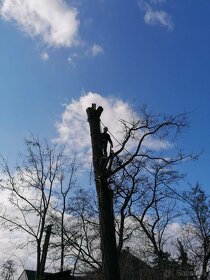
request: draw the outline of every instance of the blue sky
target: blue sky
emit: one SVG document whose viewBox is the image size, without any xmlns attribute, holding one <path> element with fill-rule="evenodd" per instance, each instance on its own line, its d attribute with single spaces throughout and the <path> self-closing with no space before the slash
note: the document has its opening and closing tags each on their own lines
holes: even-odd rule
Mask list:
<svg viewBox="0 0 210 280">
<path fill-rule="evenodd" d="M 23 139 L 31 132 L 52 139 L 58 136 L 58 124 L 66 111 L 68 105 L 71 109 L 72 100 L 78 101 L 76 108 L 83 110 L 80 97 L 92 92 L 104 97 L 104 102 L 112 97 L 127 103 L 133 102 L 137 105 L 147 104 L 151 110 L 156 113 L 177 114 L 185 111 L 189 112 L 190 127 L 184 135 L 181 144 L 186 152 L 197 152 L 204 151 L 199 160 L 193 163 L 187 163 L 182 169 L 189 174 L 187 180 L 193 183 L 200 181 L 207 190 L 210 179 L 209 167 L 210 163 L 210 136 L 209 127 L 210 113 L 209 109 L 210 97 L 210 38 L 209 34 L 210 20 L 210 2 L 205 0 L 200 3 L 194 0 L 133 0 L 129 1 L 93 0 L 70 1 L 58 0 L 0 0 L 0 94 L 1 98 L 0 109 L 0 124 L 1 130 L 0 153 L 12 161 L 18 156 L 18 152 L 22 150 Z M 116 102 L 109 102 L 114 106 Z"/>
</svg>

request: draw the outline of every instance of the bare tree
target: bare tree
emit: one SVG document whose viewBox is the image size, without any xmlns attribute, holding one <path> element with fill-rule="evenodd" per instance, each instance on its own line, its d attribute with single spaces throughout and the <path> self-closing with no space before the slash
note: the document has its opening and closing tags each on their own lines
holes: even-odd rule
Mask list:
<svg viewBox="0 0 210 280">
<path fill-rule="evenodd" d="M 17 270 L 15 264 L 14 260 L 10 259 L 7 260 L 7 261 L 3 263 L 0 275 L 2 280 L 13 280 L 14 278 L 14 276 Z"/>
<path fill-rule="evenodd" d="M 96 205 L 95 198 L 95 193 L 89 190 L 79 189 L 72 198 L 68 206 L 69 212 L 73 218 L 70 223 L 67 224 L 65 228 L 65 236 L 68 247 L 66 253 L 69 257 L 73 259 L 74 263 L 73 270 L 73 274 L 84 273 L 88 271 L 92 271 L 96 273 L 101 273 L 101 266 L 102 268 L 100 248 L 99 232 L 98 209 Z"/>
<path fill-rule="evenodd" d="M 118 141 L 118 150 L 110 154 L 109 158 L 104 162 L 101 158 L 102 154 L 100 144 L 100 129 L 98 124 L 103 108 L 98 107 L 97 111 L 94 103 L 92 107 L 87 109 L 91 131 L 91 135 L 93 151 L 93 160 L 95 173 L 96 187 L 99 201 L 100 211 L 101 240 L 110 251 L 108 255 L 111 255 L 111 249 L 106 241 L 106 235 L 102 232 L 109 228 L 108 223 L 113 219 L 112 210 L 109 219 L 102 219 L 109 216 L 105 213 L 112 208 L 112 199 L 108 199 L 111 195 L 112 185 L 119 189 L 119 182 L 121 179 L 121 191 L 117 193 L 118 199 L 118 213 L 120 217 L 120 222 L 118 219 L 118 235 L 119 239 L 118 250 L 120 252 L 124 242 L 129 235 L 125 238 L 125 224 L 126 216 L 132 216 L 139 223 L 152 244 L 156 253 L 160 258 L 164 255 L 163 248 L 163 235 L 167 225 L 171 219 L 171 214 L 174 205 L 169 203 L 164 202 L 171 198 L 173 192 L 172 188 L 167 188 L 166 184 L 171 185 L 176 183 L 182 176 L 171 168 L 187 159 L 193 159 L 193 154 L 185 155 L 180 151 L 176 152 L 174 149 L 169 151 L 169 147 L 188 125 L 185 114 L 174 116 L 154 116 L 144 107 L 140 110 L 139 114 L 134 114 L 133 120 L 121 120 L 121 125 L 123 129 L 123 136 L 121 141 Z M 140 187 L 142 178 L 146 180 L 143 188 Z M 139 203 L 139 212 L 133 211 Z M 125 187 L 129 180 L 130 186 Z M 115 242 L 113 237 L 112 249 Z M 108 202 L 105 206 L 105 197 Z M 115 258 L 115 266 L 117 262 L 117 258 Z M 149 222 L 149 215 L 151 217 Z"/>
<path fill-rule="evenodd" d="M 133 221 L 129 212 L 129 210 L 137 200 L 141 197 L 140 190 L 143 190 L 143 186 L 145 182 L 145 177 L 141 173 L 142 163 L 137 161 L 130 165 L 129 169 L 124 169 L 120 170 L 117 174 L 113 175 L 110 182 L 110 186 L 114 191 L 114 204 L 115 218 L 117 239 L 118 243 L 117 245 L 118 251 L 119 256 L 125 243 L 129 241 L 133 234 L 139 226 L 135 223 Z"/>
<path fill-rule="evenodd" d="M 175 152 L 177 151 L 169 152 L 168 150 L 174 141 L 188 125 L 186 117 L 186 114 L 182 114 L 175 116 L 158 116 L 152 115 L 144 106 L 140 111 L 138 117 L 131 121 L 121 120 L 121 124 L 123 132 L 122 140 L 119 143 L 119 148 L 112 156 L 107 167 L 107 176 L 109 177 L 115 174 L 124 168 L 126 168 L 135 161 L 141 161 L 142 165 L 148 162 L 150 163 L 156 161 L 164 163 L 172 163 L 180 162 L 187 158 L 194 158 L 193 154 L 185 155 L 181 151 Z M 146 169 L 146 165 L 143 167 Z"/>
<path fill-rule="evenodd" d="M 107 166 L 107 174 L 111 186 L 113 186 L 115 195 L 115 209 L 117 218 L 118 248 L 120 253 L 124 242 L 130 237 L 133 229 L 126 228 L 125 221 L 131 217 L 139 224 L 141 229 L 150 241 L 155 253 L 160 259 L 164 257 L 163 247 L 164 243 L 164 233 L 168 225 L 176 216 L 174 209 L 175 201 L 179 196 L 174 187 L 183 176 L 175 168 L 186 159 L 196 159 L 192 154 L 186 155 L 181 152 L 173 153 L 168 149 L 163 146 L 167 145 L 177 137 L 188 124 L 187 123 L 185 114 L 173 117 L 167 117 L 154 116 L 147 112 L 143 107 L 140 113 L 139 120 L 127 121 L 120 121 L 123 127 L 124 135 L 123 139 L 120 143 L 120 148 L 111 157 Z M 163 149 L 156 147 L 162 144 Z"/>
<path fill-rule="evenodd" d="M 58 186 L 54 192 L 56 199 L 51 206 L 53 210 L 49 213 L 50 217 L 50 220 L 54 227 L 53 232 L 53 238 L 52 242 L 51 247 L 56 249 L 56 253 L 53 259 L 54 261 L 60 259 L 60 271 L 64 271 L 65 259 L 65 252 L 67 244 L 65 236 L 66 235 L 66 231 L 72 219 L 69 213 L 69 203 L 71 203 L 71 198 L 73 194 L 74 190 L 77 185 L 77 172 L 79 167 L 76 157 L 72 158 L 66 157 L 66 159 L 59 171 L 57 178 L 57 182 Z M 60 255 L 59 257 L 58 250 L 60 248 Z M 64 161 L 64 156 L 63 159 Z"/>
<path fill-rule="evenodd" d="M 210 273 L 210 266 L 209 268 L 210 262 L 210 201 L 209 197 L 202 188 L 200 184 L 197 183 L 195 187 L 191 187 L 190 191 L 185 193 L 185 197 L 189 203 L 185 209 L 187 215 L 187 219 L 185 222 L 183 229 L 183 241 L 188 251 L 188 254 L 191 258 L 194 257 L 194 263 L 196 263 L 201 275 L 200 280 L 207 280 Z"/>
<path fill-rule="evenodd" d="M 106 231 L 103 223 L 99 224 L 98 215 L 102 206 L 104 222 L 114 227 L 114 219 L 111 223 L 105 214 L 108 210 L 110 217 L 114 217 L 113 208 L 113 197 L 115 202 L 116 230 L 118 237 L 118 253 L 122 250 L 124 244 L 132 235 L 134 228 L 126 227 L 126 221 L 132 217 L 150 241 L 156 254 L 161 258 L 164 252 L 163 247 L 165 241 L 163 237 L 165 229 L 173 217 L 171 210 L 174 206 L 172 199 L 174 195 L 172 189 L 166 187 L 177 182 L 182 176 L 173 169 L 178 164 L 187 158 L 192 158 L 191 154 L 187 156 L 180 152 L 176 153 L 170 152 L 166 149 L 175 138 L 187 125 L 185 115 L 170 117 L 153 116 L 143 108 L 138 117 L 131 121 L 121 121 L 123 129 L 123 136 L 118 149 L 104 162 L 101 157 L 97 155 L 97 172 L 94 173 L 97 184 L 96 190 L 99 200 L 104 193 L 105 195 L 99 209 L 87 192 L 81 191 L 77 192 L 74 198 L 70 197 L 70 192 L 75 184 L 75 173 L 77 169 L 73 161 L 72 166 L 64 155 L 64 151 L 56 146 L 51 147 L 47 142 L 42 143 L 39 139 L 33 137 L 26 141 L 26 151 L 21 164 L 18 164 L 15 170 L 10 169 L 5 160 L 0 163 L 5 176 L 1 181 L 2 190 L 9 193 L 9 201 L 16 215 L 11 215 L 5 205 L 1 205 L 0 221 L 3 227 L 12 231 L 19 230 L 28 234 L 26 243 L 36 245 L 37 261 L 37 280 L 40 276 L 40 270 L 42 249 L 44 233 L 47 223 L 53 220 L 57 232 L 60 237 L 58 242 L 54 244 L 54 248 L 61 248 L 59 258 L 62 271 L 66 260 L 70 259 L 74 261 L 73 273 L 80 271 L 91 270 L 101 272 L 103 266 L 102 262 L 103 256 L 100 251 L 100 243 L 98 238 L 101 233 L 99 225 L 103 227 L 104 240 L 109 241 L 109 236 L 105 236 Z M 115 266 L 107 256 L 111 255 L 111 249 L 105 257 L 111 268 Z M 115 243 L 113 238 L 106 248 Z M 101 142 L 96 139 L 99 146 Z"/>
<path fill-rule="evenodd" d="M 151 170 L 153 175 L 148 177 L 146 181 L 144 186 L 140 190 L 140 194 L 133 205 L 129 208 L 129 212 L 135 221 L 139 223 L 140 226 L 146 235 L 152 246 L 153 251 L 158 258 L 160 262 L 164 261 L 165 255 L 164 249 L 164 245 L 168 237 L 165 236 L 165 232 L 169 224 L 173 222 L 174 218 L 176 218 L 178 214 L 175 207 L 176 203 L 176 193 L 174 193 L 172 188 L 168 187 L 177 180 L 182 177 L 175 171 L 171 170 L 171 167 L 169 163 L 163 165 L 158 162 L 156 162 Z"/>
<path fill-rule="evenodd" d="M 43 240 L 45 229 L 48 221 L 49 213 L 51 210 L 51 202 L 54 190 L 58 185 L 58 181 L 64 162 L 64 157 L 63 150 L 55 146 L 51 147 L 46 141 L 42 142 L 37 137 L 33 137 L 30 139 L 25 141 L 26 147 L 26 152 L 22 157 L 22 162 L 16 166 L 15 170 L 12 170 L 3 158 L 1 164 L 1 168 L 4 173 L 4 178 L 2 178 L 1 183 L 2 191 L 8 192 L 10 207 L 9 207 L 1 203 L 0 221 L 3 228 L 13 231 L 20 231 L 25 232 L 27 237 L 26 240 L 25 245 L 29 245 L 31 244 L 36 246 L 37 265 L 36 269 L 37 271 L 36 278 L 39 279 L 41 271 L 41 259 Z M 7 210 L 12 208 L 12 212 Z"/>
</svg>

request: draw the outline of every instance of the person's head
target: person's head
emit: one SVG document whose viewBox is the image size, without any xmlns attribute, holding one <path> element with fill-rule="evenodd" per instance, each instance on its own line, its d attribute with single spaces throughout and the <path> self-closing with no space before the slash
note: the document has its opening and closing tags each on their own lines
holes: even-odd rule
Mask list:
<svg viewBox="0 0 210 280">
<path fill-rule="evenodd" d="M 103 130 L 104 132 L 105 134 L 108 130 L 107 126 L 106 128 L 105 126 Z"/>
</svg>

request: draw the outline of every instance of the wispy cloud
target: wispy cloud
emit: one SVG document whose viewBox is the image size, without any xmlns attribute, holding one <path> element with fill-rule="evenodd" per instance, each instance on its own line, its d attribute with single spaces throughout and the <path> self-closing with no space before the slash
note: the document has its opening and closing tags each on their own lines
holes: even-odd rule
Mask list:
<svg viewBox="0 0 210 280">
<path fill-rule="evenodd" d="M 43 61 L 47 61 L 49 58 L 49 54 L 46 52 L 42 52 L 40 56 Z"/>
<path fill-rule="evenodd" d="M 164 11 L 160 10 L 161 11 L 154 11 L 150 8 L 145 12 L 145 16 L 144 17 L 145 23 L 152 25 L 160 25 L 169 29 L 170 31 L 173 27 L 173 23 L 170 16 Z"/>
<path fill-rule="evenodd" d="M 89 52 L 92 56 L 96 56 L 100 54 L 103 54 L 104 52 L 104 50 L 102 46 L 98 44 L 93 44 L 90 49 Z"/>
<path fill-rule="evenodd" d="M 78 35 L 79 21 L 77 17 L 78 16 L 78 12 L 76 8 L 69 7 L 63 0 L 38 0 L 34 1 L 30 0 L 2 0 L 0 6 L 0 14 L 3 19 L 7 21 L 15 22 L 20 29 L 25 32 L 28 36 L 35 37 L 39 37 L 43 42 L 49 46 L 56 47 L 70 47 L 78 43 Z"/>
<path fill-rule="evenodd" d="M 72 57 L 69 56 L 67 59 L 67 61 L 69 64 L 73 64 L 73 60 Z"/>
<path fill-rule="evenodd" d="M 144 20 L 146 24 L 153 25 L 159 25 L 168 29 L 168 30 L 172 30 L 174 26 L 174 24 L 170 15 L 165 11 L 156 6 L 159 5 L 159 6 L 167 2 L 165 1 L 167 0 L 151 0 L 148 2 L 143 0 L 139 0 L 138 3 L 140 10 L 144 12 Z"/>
<path fill-rule="evenodd" d="M 94 43 L 96 44 L 90 45 L 90 44 L 86 42 L 85 44 L 83 41 L 83 47 L 81 43 L 80 48 L 76 48 L 78 49 L 73 53 L 71 53 L 67 59 L 67 62 L 71 65 L 75 65 L 78 59 L 79 60 L 89 58 L 93 58 L 100 55 L 104 53 L 104 50 L 102 46 L 98 44 Z"/>
</svg>

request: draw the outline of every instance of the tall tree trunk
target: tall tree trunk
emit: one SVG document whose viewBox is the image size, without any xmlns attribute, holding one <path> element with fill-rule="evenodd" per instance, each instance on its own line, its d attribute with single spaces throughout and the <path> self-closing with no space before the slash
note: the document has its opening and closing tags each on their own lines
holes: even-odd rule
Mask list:
<svg viewBox="0 0 210 280">
<path fill-rule="evenodd" d="M 40 272 L 41 264 L 40 266 L 41 262 L 41 244 L 40 240 L 37 240 L 37 258 L 36 273 L 36 280 L 39 280 L 40 278 Z"/>
<path fill-rule="evenodd" d="M 87 108 L 88 121 L 90 126 L 91 140 L 92 143 L 93 161 L 94 172 L 98 199 L 99 209 L 99 214 L 100 232 L 101 242 L 102 258 L 103 276 L 104 280 L 120 280 L 120 276 L 118 258 L 117 250 L 116 246 L 115 227 L 114 222 L 113 201 L 112 192 L 109 188 L 106 171 L 104 167 L 104 159 L 102 159 L 103 154 L 102 153 L 101 135 L 100 126 L 100 118 L 103 108 L 99 106 L 96 110 L 96 105 L 92 103 L 92 107 Z"/>
<path fill-rule="evenodd" d="M 64 243 L 64 211 L 63 209 L 61 220 L 61 256 L 60 269 L 61 273 L 63 271 L 64 263 L 64 246 L 65 248 Z M 64 203 L 65 205 L 65 202 Z"/>
</svg>

